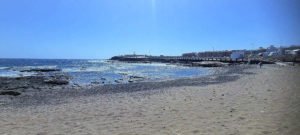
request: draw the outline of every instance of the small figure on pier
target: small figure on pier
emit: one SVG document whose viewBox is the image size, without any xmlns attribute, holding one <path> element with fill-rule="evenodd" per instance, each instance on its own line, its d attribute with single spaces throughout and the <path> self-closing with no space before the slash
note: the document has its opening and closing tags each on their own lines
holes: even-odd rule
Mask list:
<svg viewBox="0 0 300 135">
<path fill-rule="evenodd" d="M 247 65 L 250 65 L 251 63 L 251 59 L 248 59 Z"/>
<path fill-rule="evenodd" d="M 260 62 L 258 64 L 260 68 L 264 65 L 262 64 L 264 63 Z"/>
</svg>

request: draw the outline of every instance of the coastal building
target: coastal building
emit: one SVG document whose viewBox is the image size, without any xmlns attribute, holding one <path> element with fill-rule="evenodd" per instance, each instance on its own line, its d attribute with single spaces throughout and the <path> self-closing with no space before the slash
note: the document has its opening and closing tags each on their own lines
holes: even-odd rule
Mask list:
<svg viewBox="0 0 300 135">
<path fill-rule="evenodd" d="M 272 57 L 279 56 L 281 53 L 280 54 L 281 50 L 280 49 L 275 47 L 274 45 L 270 45 L 266 50 L 267 51 L 263 52 L 263 57 Z"/>
<path fill-rule="evenodd" d="M 254 50 L 242 50 L 245 52 L 244 57 L 247 58 L 256 58 L 262 56 L 263 54 L 266 50 L 267 49 L 261 48 Z"/>
<path fill-rule="evenodd" d="M 274 45 L 270 45 L 266 50 L 266 52 L 277 52 L 278 51 L 278 47 L 277 49 Z"/>
<path fill-rule="evenodd" d="M 245 56 L 245 51 L 233 51 L 230 56 L 230 57 L 232 60 L 243 59 Z"/>
<path fill-rule="evenodd" d="M 299 57 L 299 55 L 300 45 L 294 45 L 287 47 L 275 47 L 274 45 L 270 45 L 270 46 L 266 48 L 260 47 L 258 49 L 252 50 L 234 50 L 214 51 L 196 52 L 186 53 L 182 54 L 182 57 L 187 57 L 194 58 L 192 57 L 205 58 L 224 58 L 239 59 L 244 58 L 259 59 L 263 57 L 263 58 L 270 59 L 276 59 L 280 60 L 281 59 L 285 59 L 285 57 L 292 57 L 296 56 Z"/>
<path fill-rule="evenodd" d="M 269 52 L 267 56 L 269 57 L 272 57 L 279 56 L 279 53 L 277 52 L 271 52 L 270 53 Z"/>
<path fill-rule="evenodd" d="M 300 49 L 296 49 L 294 50 L 285 50 L 285 54 L 288 55 L 296 56 L 300 56 Z"/>
</svg>

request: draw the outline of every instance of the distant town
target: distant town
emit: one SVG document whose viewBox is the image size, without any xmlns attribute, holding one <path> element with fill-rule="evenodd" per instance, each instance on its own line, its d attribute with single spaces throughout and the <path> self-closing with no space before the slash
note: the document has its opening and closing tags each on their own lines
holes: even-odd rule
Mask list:
<svg viewBox="0 0 300 135">
<path fill-rule="evenodd" d="M 169 56 L 159 55 L 161 56 L 141 55 L 134 54 L 115 56 L 111 58 L 112 60 L 129 61 L 141 61 L 145 62 L 149 61 L 168 62 L 185 62 L 190 61 L 188 62 L 209 61 L 232 62 L 246 62 L 250 60 L 258 62 L 258 61 L 271 62 L 276 62 L 280 61 L 285 62 L 300 62 L 300 45 L 293 45 L 285 47 L 275 47 L 274 45 L 270 45 L 270 46 L 265 48 L 263 47 L 259 47 L 258 49 L 250 50 L 230 50 L 216 51 L 194 52 L 183 53 L 181 56 Z"/>
<path fill-rule="evenodd" d="M 184 57 L 229 57 L 232 59 L 251 58 L 260 58 L 269 59 L 286 61 L 290 61 L 300 56 L 300 45 L 294 45 L 287 47 L 275 47 L 274 45 L 270 45 L 270 46 L 266 48 L 260 47 L 258 49 L 254 50 L 233 50 L 217 51 L 213 51 L 199 52 L 185 53 L 181 55 Z"/>
</svg>

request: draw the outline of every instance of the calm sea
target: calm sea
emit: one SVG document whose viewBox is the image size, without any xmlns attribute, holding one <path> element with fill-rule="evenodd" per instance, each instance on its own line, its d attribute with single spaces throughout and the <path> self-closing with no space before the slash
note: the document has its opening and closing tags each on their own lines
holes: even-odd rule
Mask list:
<svg viewBox="0 0 300 135">
<path fill-rule="evenodd" d="M 0 59 L 0 77 L 11 77 L 28 76 L 32 76 L 37 75 L 37 73 L 31 72 L 20 72 L 21 70 L 31 68 L 57 68 L 61 69 L 63 73 L 70 75 L 73 83 L 88 84 L 94 82 L 105 82 L 105 84 L 116 83 L 116 80 L 122 80 L 117 83 L 124 83 L 129 82 L 125 79 L 131 76 L 136 76 L 145 78 L 145 80 L 151 81 L 182 78 L 191 77 L 197 77 L 202 76 L 209 75 L 213 69 L 208 68 L 192 67 L 188 67 L 173 65 L 158 63 L 140 64 L 142 63 L 133 63 L 113 62 L 105 60 L 86 60 L 64 59 L 4 59 Z"/>
</svg>

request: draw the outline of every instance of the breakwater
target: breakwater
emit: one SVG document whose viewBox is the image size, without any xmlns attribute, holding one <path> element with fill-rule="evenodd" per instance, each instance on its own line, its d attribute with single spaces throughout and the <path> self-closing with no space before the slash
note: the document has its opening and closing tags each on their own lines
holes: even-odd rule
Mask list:
<svg viewBox="0 0 300 135">
<path fill-rule="evenodd" d="M 233 60 L 233 59 L 225 57 L 191 57 L 173 56 L 155 56 L 137 55 L 126 55 L 122 56 L 115 56 L 110 59 L 113 60 L 123 61 L 130 62 L 141 62 L 145 63 L 152 62 L 171 63 L 186 63 L 201 62 L 206 61 L 219 62 L 232 64 L 233 63 L 242 63 L 257 64 L 260 62 L 262 62 L 264 64 L 274 64 L 274 62 L 267 61 L 258 59 L 252 59 L 250 60 L 246 58 L 236 59 Z"/>
</svg>

